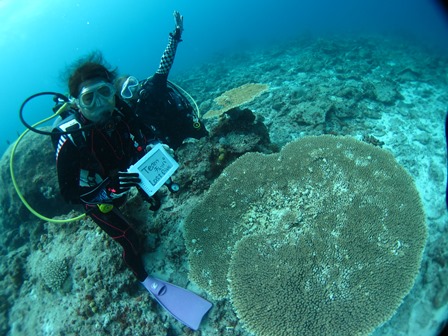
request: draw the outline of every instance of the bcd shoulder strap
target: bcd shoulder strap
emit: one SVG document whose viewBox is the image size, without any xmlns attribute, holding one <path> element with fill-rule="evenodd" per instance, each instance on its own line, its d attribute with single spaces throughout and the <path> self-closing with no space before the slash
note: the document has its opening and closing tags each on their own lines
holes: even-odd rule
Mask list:
<svg viewBox="0 0 448 336">
<path fill-rule="evenodd" d="M 78 131 L 81 127 L 81 125 L 74 115 L 70 115 L 69 117 L 63 120 L 56 126 L 54 130 L 56 135 L 58 131 L 67 132 L 73 132 L 68 134 L 66 135 L 76 147 L 81 148 L 86 145 L 86 137 L 83 131 Z"/>
</svg>

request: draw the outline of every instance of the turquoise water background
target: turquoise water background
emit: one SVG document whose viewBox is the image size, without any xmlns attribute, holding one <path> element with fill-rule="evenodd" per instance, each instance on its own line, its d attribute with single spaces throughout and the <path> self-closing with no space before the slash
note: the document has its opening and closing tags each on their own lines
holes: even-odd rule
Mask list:
<svg viewBox="0 0 448 336">
<path fill-rule="evenodd" d="M 0 63 L 2 76 L 0 82 L 0 103 L 3 120 L 0 124 L 0 153 L 4 152 L 8 144 L 14 141 L 24 129 L 18 118 L 18 110 L 22 101 L 31 94 L 42 91 L 54 91 L 65 92 L 65 84 L 60 77 L 61 72 L 67 64 L 93 50 L 101 50 L 110 64 L 117 65 L 121 72 L 133 74 L 141 78 L 152 74 L 156 69 L 167 40 L 167 35 L 173 28 L 172 11 L 179 10 L 185 17 L 184 42 L 180 45 L 173 72 L 180 72 L 215 55 L 230 52 L 262 43 L 267 44 L 305 34 L 317 36 L 328 33 L 356 33 L 369 32 L 386 34 L 395 33 L 409 35 L 441 45 L 448 41 L 448 22 L 434 0 L 344 0 L 340 1 L 322 0 L 263 0 L 192 1 L 178 0 L 148 1 L 67 0 L 63 1 L 0 0 Z M 32 105 L 26 111 L 27 121 L 36 122 L 51 114 L 51 99 L 47 98 Z"/>
</svg>

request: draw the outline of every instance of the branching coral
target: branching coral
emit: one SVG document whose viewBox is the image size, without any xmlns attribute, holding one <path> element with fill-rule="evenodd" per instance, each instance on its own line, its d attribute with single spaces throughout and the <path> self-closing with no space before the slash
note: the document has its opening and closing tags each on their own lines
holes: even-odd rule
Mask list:
<svg viewBox="0 0 448 336">
<path fill-rule="evenodd" d="M 60 289 L 63 285 L 69 274 L 68 268 L 68 264 L 66 259 L 48 259 L 44 264 L 42 270 L 42 275 L 45 285 L 52 291 L 56 291 Z"/>
</svg>

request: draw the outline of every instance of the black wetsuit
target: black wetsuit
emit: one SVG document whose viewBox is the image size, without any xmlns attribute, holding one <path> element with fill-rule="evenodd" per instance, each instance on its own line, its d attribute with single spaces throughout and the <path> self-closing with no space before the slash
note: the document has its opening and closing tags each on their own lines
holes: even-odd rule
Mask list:
<svg viewBox="0 0 448 336">
<path fill-rule="evenodd" d="M 96 127 L 82 133 L 59 136 L 56 155 L 58 175 L 61 194 L 67 202 L 75 204 L 83 204 L 94 222 L 123 247 L 123 258 L 139 280 L 143 281 L 147 276 L 139 251 L 138 237 L 128 221 L 121 213 L 118 207 L 126 201 L 125 197 L 113 199 L 107 195 L 107 179 L 120 171 L 126 171 L 129 167 L 145 154 L 145 147 L 155 139 L 165 143 L 176 149 L 186 137 L 194 137 L 198 138 L 206 134 L 205 129 L 190 128 L 193 123 L 187 114 L 179 114 L 171 105 L 174 100 L 172 93 L 167 87 L 167 77 L 173 62 L 177 45 L 181 37 L 172 34 L 156 74 L 145 81 L 145 97 L 140 97 L 140 102 L 132 101 L 125 101 L 116 95 L 116 108 L 114 112 L 114 118 L 108 126 L 100 128 Z M 98 207 L 98 203 L 114 204 L 113 210 L 104 214 Z M 80 124 L 84 126 L 87 122 L 78 112 L 77 119 Z"/>
<path fill-rule="evenodd" d="M 134 108 L 139 117 L 146 125 L 151 127 L 153 131 L 160 140 L 174 149 L 177 149 L 182 143 L 185 138 L 200 138 L 208 134 L 199 120 L 195 119 L 194 111 L 190 104 L 183 96 L 178 94 L 176 88 L 168 83 L 168 75 L 173 63 L 175 54 L 180 38 L 177 34 L 171 34 L 168 45 L 164 52 L 158 69 L 155 74 L 142 82 L 142 88 L 138 97 L 127 102 Z"/>
<path fill-rule="evenodd" d="M 107 128 L 93 128 L 85 132 L 81 136 L 86 137 L 81 141 L 74 141 L 65 135 L 60 137 L 57 148 L 57 167 L 60 190 L 62 195 L 67 202 L 75 204 L 83 204 L 94 222 L 123 247 L 123 258 L 139 280 L 143 281 L 147 275 L 140 257 L 137 235 L 127 220 L 117 208 L 125 202 L 125 197 L 115 199 L 107 196 L 107 185 L 104 181 L 109 177 L 113 176 L 119 171 L 126 171 L 128 167 L 144 155 L 146 146 L 154 139 L 148 129 L 142 129 L 126 108 L 118 108 L 115 113 L 115 118 Z M 104 214 L 98 207 L 99 203 L 115 205 L 113 210 Z"/>
</svg>

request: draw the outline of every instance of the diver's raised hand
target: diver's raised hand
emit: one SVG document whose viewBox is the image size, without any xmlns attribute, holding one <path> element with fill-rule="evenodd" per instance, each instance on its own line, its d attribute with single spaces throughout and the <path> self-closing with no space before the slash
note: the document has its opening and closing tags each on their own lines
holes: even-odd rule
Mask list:
<svg viewBox="0 0 448 336">
<path fill-rule="evenodd" d="M 175 29 L 171 36 L 179 41 L 181 40 L 181 35 L 183 31 L 183 17 L 178 11 L 174 11 L 173 16 L 174 16 L 175 24 Z"/>
<path fill-rule="evenodd" d="M 175 20 L 175 28 L 176 30 L 179 29 L 182 31 L 183 31 L 183 17 L 178 11 L 174 11 L 173 15 Z"/>
</svg>

